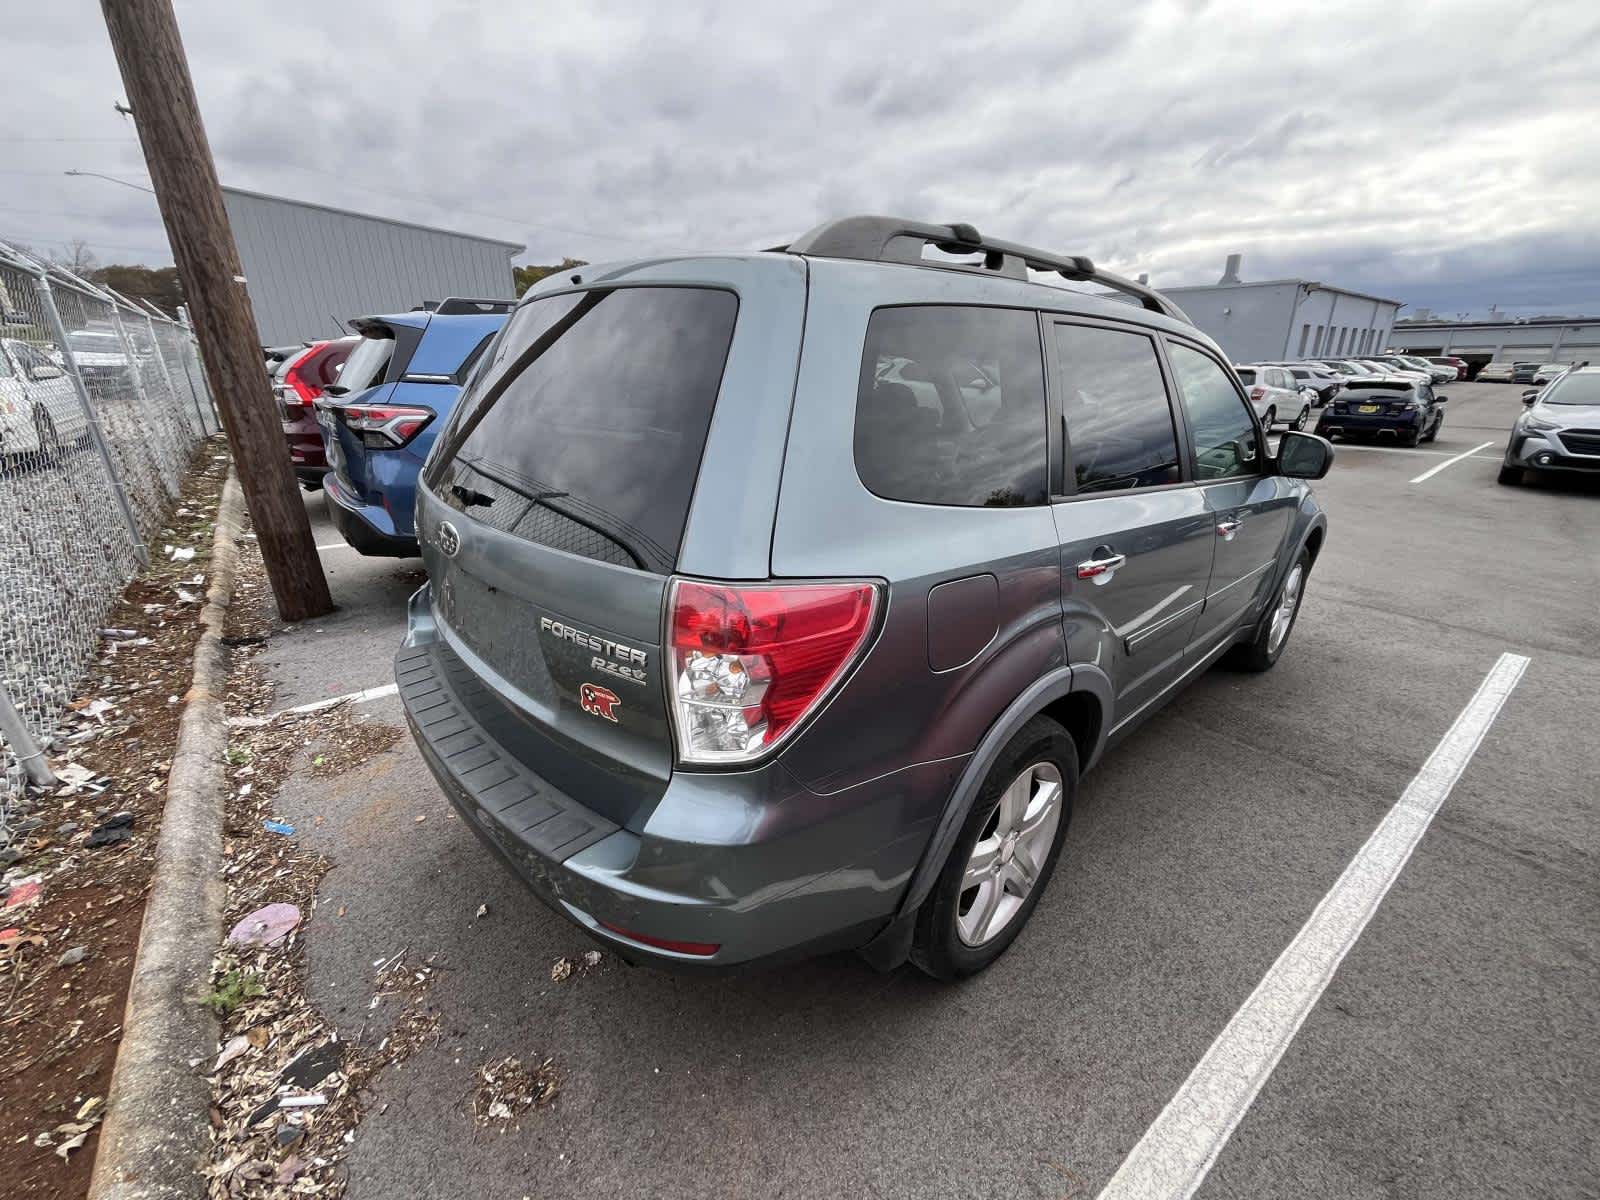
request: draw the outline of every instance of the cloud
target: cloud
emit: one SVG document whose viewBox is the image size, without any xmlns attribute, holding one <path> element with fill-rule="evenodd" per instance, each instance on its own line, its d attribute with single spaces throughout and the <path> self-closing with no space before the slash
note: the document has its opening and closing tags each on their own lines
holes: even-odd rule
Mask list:
<svg viewBox="0 0 1600 1200">
<path fill-rule="evenodd" d="M 828 216 L 868 210 L 971 223 L 1174 285 L 1214 281 L 1228 252 L 1243 252 L 1247 279 L 1299 274 L 1445 310 L 1600 308 L 1598 84 L 1591 67 L 1600 39 L 1600 9 L 1584 0 L 1519 7 L 1488 0 L 1270 8 L 1245 1 L 1129 0 L 1122 4 L 776 3 L 438 5 L 434 0 L 391 0 L 381 14 L 309 0 L 189 2 L 178 11 L 207 126 L 226 183 L 526 242 L 532 261 L 760 247 L 787 240 Z M 58 175 L 69 166 L 140 179 L 139 147 L 111 106 L 122 90 L 93 0 L 68 0 L 31 13 L 9 62 L 7 130 L 20 137 L 103 138 L 100 142 L 0 141 L 0 234 L 49 245 L 82 235 L 106 257 L 161 261 L 165 242 L 153 203 L 116 185 Z"/>
</svg>

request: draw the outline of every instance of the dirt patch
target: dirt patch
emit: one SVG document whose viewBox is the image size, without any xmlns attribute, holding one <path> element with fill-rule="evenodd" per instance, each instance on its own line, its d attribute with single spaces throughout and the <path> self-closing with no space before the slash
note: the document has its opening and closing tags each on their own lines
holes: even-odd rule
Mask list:
<svg viewBox="0 0 1600 1200">
<path fill-rule="evenodd" d="M 51 762 L 65 784 L 51 793 L 28 795 L 18 816 L 32 827 L 14 847 L 22 856 L 7 871 L 6 901 L 21 898 L 0 916 L 0 1133 L 7 1200 L 78 1197 L 86 1195 L 143 914 L 183 696 L 190 685 L 217 505 L 229 463 L 219 438 L 201 444 L 168 525 L 152 542 L 152 566 L 128 587 L 107 619 L 102 650 L 52 747 Z M 194 548 L 193 559 L 174 560 L 162 552 L 165 545 Z"/>
<path fill-rule="evenodd" d="M 553 1103 L 560 1089 L 560 1078 L 552 1059 L 528 1064 L 513 1055 L 481 1065 L 478 1071 L 478 1082 L 473 1094 L 471 1109 L 476 1124 L 482 1127 L 495 1127 L 502 1130 L 520 1128 L 517 1122 L 528 1110 Z"/>
<path fill-rule="evenodd" d="M 349 1039 L 307 1000 L 304 927 L 317 918 L 317 887 L 332 863 L 305 845 L 304 833 L 279 817 L 274 804 L 284 780 L 297 771 L 325 778 L 355 768 L 396 744 L 405 731 L 372 719 L 351 704 L 272 716 L 272 689 L 253 651 L 279 628 L 253 539 L 241 544 L 238 585 L 226 632 L 230 643 L 240 648 L 228 686 L 230 798 L 225 829 L 226 925 L 238 935 L 220 949 L 214 965 L 212 1004 L 223 1021 L 222 1054 L 213 1069 L 212 1144 L 203 1172 L 210 1196 L 230 1199 L 314 1194 L 334 1198 L 345 1190 L 344 1160 L 366 1105 L 366 1088 L 381 1070 L 438 1037 L 438 1017 L 428 1004 L 429 987 L 440 965 L 416 948 L 398 943 L 373 960 L 367 1023 Z"/>
</svg>

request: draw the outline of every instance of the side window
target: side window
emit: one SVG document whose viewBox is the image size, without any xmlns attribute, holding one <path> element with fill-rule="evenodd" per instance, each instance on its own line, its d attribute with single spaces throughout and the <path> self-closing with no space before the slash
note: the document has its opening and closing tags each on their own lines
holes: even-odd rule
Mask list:
<svg viewBox="0 0 1600 1200">
<path fill-rule="evenodd" d="M 1055 324 L 1054 335 L 1059 364 L 1062 419 L 1071 490 L 1079 494 L 1172 484 L 1181 481 L 1177 440 L 1172 413 L 1153 340 L 1144 334 L 1090 326 Z"/>
<path fill-rule="evenodd" d="M 1187 411 L 1198 475 L 1202 482 L 1258 474 L 1262 466 L 1261 447 L 1252 413 L 1225 372 L 1214 359 L 1181 343 L 1169 342 L 1169 357 Z"/>
<path fill-rule="evenodd" d="M 0 346 L 0 379 L 12 377 L 13 373 L 6 347 Z"/>
<path fill-rule="evenodd" d="M 854 452 L 858 475 L 869 490 L 884 498 L 930 504 L 1006 507 L 1046 502 L 1046 414 L 1042 357 L 1036 314 L 1030 310 L 945 306 L 908 306 L 876 310 L 869 321 L 856 404 Z"/>
</svg>

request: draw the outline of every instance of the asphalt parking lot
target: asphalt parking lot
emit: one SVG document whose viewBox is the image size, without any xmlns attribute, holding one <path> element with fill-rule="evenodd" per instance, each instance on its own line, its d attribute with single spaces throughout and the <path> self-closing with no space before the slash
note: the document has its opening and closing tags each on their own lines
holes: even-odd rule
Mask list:
<svg viewBox="0 0 1600 1200">
<path fill-rule="evenodd" d="M 592 944 L 524 891 L 451 814 L 409 741 L 332 781 L 294 777 L 279 796 L 283 815 L 335 860 L 307 933 L 314 997 L 352 1039 L 367 1022 L 373 960 L 402 948 L 442 957 L 431 999 L 442 1015 L 441 1039 L 381 1078 L 351 1159 L 351 1197 L 1097 1196 L 1417 774 L 1504 652 L 1530 660 L 1427 832 L 1216 1159 L 1201 1196 L 1600 1197 L 1600 737 L 1600 536 L 1600 484 L 1499 487 L 1494 478 L 1521 387 L 1454 384 L 1438 443 L 1414 451 L 1345 447 L 1318 490 L 1331 524 L 1289 651 L 1264 677 L 1209 671 L 1086 778 L 1060 870 L 1021 939 L 988 973 L 958 986 L 938 985 L 909 967 L 886 977 L 847 956 L 715 980 L 662 975 L 605 958 L 598 970 L 551 983 L 551 964 Z M 317 496 L 309 497 L 340 614 L 273 638 L 265 654 L 281 708 L 386 685 L 418 563 L 362 559 L 341 547 Z M 479 1063 L 508 1054 L 554 1058 L 564 1079 L 559 1102 L 504 1135 L 477 1131 L 464 1107 Z M 398 701 L 387 693 L 362 702 L 376 717 L 402 724 Z"/>
</svg>

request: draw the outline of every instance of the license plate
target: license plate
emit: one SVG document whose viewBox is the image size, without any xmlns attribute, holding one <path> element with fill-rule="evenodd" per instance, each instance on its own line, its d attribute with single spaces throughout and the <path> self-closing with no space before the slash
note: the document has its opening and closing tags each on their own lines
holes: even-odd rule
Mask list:
<svg viewBox="0 0 1600 1200">
<path fill-rule="evenodd" d="M 1381 412 L 1381 406 L 1374 404 L 1367 404 L 1358 406 L 1357 411 L 1363 414 L 1369 414 Z"/>
</svg>

